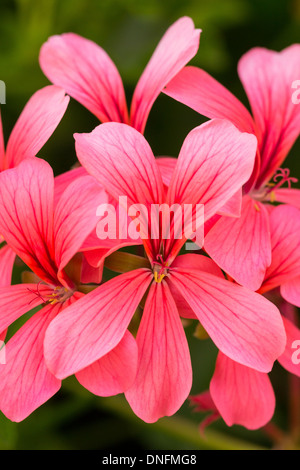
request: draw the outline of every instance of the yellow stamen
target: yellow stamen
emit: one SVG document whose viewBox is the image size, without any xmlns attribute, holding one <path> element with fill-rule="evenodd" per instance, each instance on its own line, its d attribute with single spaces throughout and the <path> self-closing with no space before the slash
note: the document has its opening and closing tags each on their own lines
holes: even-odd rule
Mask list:
<svg viewBox="0 0 300 470">
<path fill-rule="evenodd" d="M 165 276 L 165 274 L 160 274 L 160 275 L 157 281 L 155 282 L 160 283 L 161 283 L 163 279 Z"/>
<path fill-rule="evenodd" d="M 270 202 L 273 203 L 276 201 L 276 196 L 275 191 L 271 191 L 270 196 Z"/>
<path fill-rule="evenodd" d="M 260 212 L 260 208 L 259 208 L 258 204 L 255 203 L 254 206 L 256 210 L 256 211 Z"/>
</svg>

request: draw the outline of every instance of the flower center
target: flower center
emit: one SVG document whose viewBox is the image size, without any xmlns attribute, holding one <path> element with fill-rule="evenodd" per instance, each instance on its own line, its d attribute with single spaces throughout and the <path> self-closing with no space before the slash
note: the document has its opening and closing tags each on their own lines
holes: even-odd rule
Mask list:
<svg viewBox="0 0 300 470">
<path fill-rule="evenodd" d="M 290 189 L 292 183 L 297 183 L 298 179 L 290 176 L 290 171 L 288 168 L 282 169 L 284 168 L 278 168 L 274 176 L 272 181 L 268 183 L 263 187 L 253 193 L 253 198 L 261 201 L 265 200 L 269 200 L 271 202 L 275 202 L 276 196 L 275 190 L 279 189 L 284 183 L 288 183 L 288 188 Z"/>
<path fill-rule="evenodd" d="M 288 183 L 288 188 L 291 188 L 291 183 L 297 183 L 298 179 L 290 176 L 290 171 L 288 168 L 282 169 L 283 168 L 278 168 L 273 178 L 273 184 L 272 182 L 268 184 L 267 194 L 272 193 L 275 195 L 274 191 L 279 188 L 286 182 Z"/>
<path fill-rule="evenodd" d="M 28 288 L 28 290 L 32 292 L 44 302 L 42 303 L 49 303 L 53 305 L 57 303 L 63 303 L 67 300 L 73 295 L 73 291 L 70 290 L 62 286 L 58 286 L 54 288 L 51 294 L 44 294 L 41 292 L 39 287 L 41 283 L 41 280 L 37 285 L 37 287 L 35 291 L 32 290 Z"/>
<path fill-rule="evenodd" d="M 72 291 L 71 291 L 64 287 L 58 286 L 56 287 L 55 287 L 51 295 L 49 296 L 48 297 L 48 302 L 52 305 L 53 305 L 59 302 L 60 303 L 62 303 L 66 301 L 72 295 Z"/>
<path fill-rule="evenodd" d="M 153 261 L 153 271 L 154 279 L 156 283 L 161 283 L 164 277 L 168 275 L 168 263 L 163 260 L 162 255 L 157 255 L 156 260 L 157 261 Z"/>
</svg>

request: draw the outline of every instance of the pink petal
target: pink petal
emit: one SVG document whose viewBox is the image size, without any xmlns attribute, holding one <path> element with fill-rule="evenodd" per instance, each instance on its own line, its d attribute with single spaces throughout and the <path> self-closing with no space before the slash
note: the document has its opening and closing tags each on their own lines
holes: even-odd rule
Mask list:
<svg viewBox="0 0 300 470">
<path fill-rule="evenodd" d="M 24 314 L 35 307 L 42 304 L 47 297 L 47 295 L 51 293 L 51 290 L 46 286 L 42 284 L 37 285 L 35 284 L 21 284 L 12 286 L 0 287 L 0 309 L 1 313 L 0 318 L 0 333 L 16 320 Z"/>
<path fill-rule="evenodd" d="M 266 272 L 265 279 L 262 288 L 262 293 L 272 289 L 284 283 L 289 282 L 300 274 L 300 210 L 296 208 L 286 205 L 282 205 L 274 208 L 270 214 L 270 223 L 272 254 L 272 262 Z"/>
<path fill-rule="evenodd" d="M 283 352 L 286 341 L 285 333 L 280 313 L 274 305 L 262 296 L 245 288 L 209 273 L 193 271 L 181 267 L 172 269 L 170 279 L 194 311 L 202 325 L 220 350 L 233 360 L 262 372 L 269 372 L 278 356 Z"/>
<path fill-rule="evenodd" d="M 37 154 L 51 136 L 61 120 L 65 112 L 69 102 L 69 97 L 65 96 L 65 92 L 61 88 L 54 86 L 48 86 L 36 92 L 30 99 L 23 110 L 11 133 L 7 144 L 6 157 L 6 162 L 7 168 L 13 168 L 26 158 L 36 156 Z"/>
<path fill-rule="evenodd" d="M 160 284 L 154 282 L 150 288 L 138 333 L 136 338 L 139 352 L 139 361 L 136 379 L 132 387 L 127 391 L 125 395 L 130 405 L 137 416 L 149 423 L 157 421 L 160 417 L 173 415 L 181 406 L 189 394 L 192 383 L 192 373 L 189 349 L 183 328 L 172 296 L 165 281 Z"/>
<path fill-rule="evenodd" d="M 218 214 L 233 217 L 240 217 L 241 213 L 242 200 L 243 192 L 242 194 L 242 189 L 239 189 L 222 207 L 218 212 Z"/>
<path fill-rule="evenodd" d="M 256 202 L 248 196 L 244 196 L 242 203 L 241 218 L 236 218 L 222 217 L 213 227 L 206 236 L 204 245 L 207 252 L 221 268 L 240 284 L 254 291 L 260 288 L 263 281 L 267 267 L 271 264 L 271 247 L 269 223 L 269 216 L 267 211 L 263 204 Z"/>
<path fill-rule="evenodd" d="M 115 123 L 107 123 L 97 127 L 89 134 L 75 134 L 76 148 L 77 155 L 80 161 L 87 171 L 97 179 L 116 200 L 121 196 L 128 196 L 128 205 L 138 203 L 161 203 L 163 196 L 163 187 L 160 173 L 150 146 L 142 135 L 134 129 L 127 125 Z"/>
<path fill-rule="evenodd" d="M 5 171 L 0 174 L 0 197 L 1 207 L 0 232 L 8 244 L 23 261 L 40 277 L 50 283 L 56 282 L 56 271 L 53 259 L 53 188 L 54 178 L 50 165 L 43 160 L 36 158 L 25 159 L 17 168 Z"/>
<path fill-rule="evenodd" d="M 107 194 L 97 181 L 88 175 L 76 179 L 67 187 L 57 204 L 55 211 L 54 220 L 55 252 L 55 260 L 59 270 L 63 269 L 80 248 L 87 237 L 95 227 L 98 219 L 96 214 L 98 205 L 107 203 Z"/>
<path fill-rule="evenodd" d="M 173 267 L 181 268 L 179 267 L 187 268 L 190 270 L 205 271 L 220 277 L 224 277 L 221 270 L 211 259 L 207 257 L 202 255 L 190 254 L 184 254 L 186 255 L 177 256 L 172 264 L 172 268 Z M 169 287 L 176 304 L 180 316 L 184 318 L 197 319 L 197 317 L 194 312 L 185 299 L 182 295 L 174 285 L 174 284 L 170 282 Z"/>
<path fill-rule="evenodd" d="M 134 338 L 127 330 L 123 337 L 116 347 L 100 359 L 76 374 L 78 381 L 93 394 L 101 396 L 110 396 L 125 392 L 133 383 L 136 375 L 138 359 L 138 352 L 136 342 Z"/>
<path fill-rule="evenodd" d="M 103 269 L 103 264 L 99 267 L 94 267 L 89 264 L 84 255 L 83 257 L 81 275 L 81 283 L 85 283 L 87 284 L 91 283 L 100 284 L 102 279 Z"/>
<path fill-rule="evenodd" d="M 48 305 L 29 319 L 21 329 L 10 339 L 6 345 L 6 364 L 0 366 L 0 409 L 10 420 L 20 422 L 28 416 L 57 392 L 60 387 L 60 381 L 53 376 L 46 367 L 43 354 L 43 344 L 45 332 L 50 322 L 59 311 L 60 307 L 56 306 Z"/>
<path fill-rule="evenodd" d="M 285 369 L 299 377 L 300 377 L 300 329 L 289 320 L 283 316 L 282 318 L 284 324 L 287 337 L 287 342 L 286 347 L 284 352 L 278 359 L 279 362 Z"/>
<path fill-rule="evenodd" d="M 214 374 L 210 384 L 210 390 L 211 396 L 217 408 L 227 425 L 239 424 L 251 430 L 257 429 L 268 423 L 272 418 L 275 408 L 275 395 L 269 378 L 267 374 L 246 367 L 233 361 L 221 353 L 219 353 Z"/>
<path fill-rule="evenodd" d="M 210 118 L 214 118 L 227 119 L 233 123 L 240 131 L 254 133 L 254 125 L 252 117 L 245 107 L 237 98 L 215 79 L 203 70 L 189 65 L 179 72 L 173 80 L 169 82 L 163 92 L 169 96 L 186 105 L 203 115 Z"/>
<path fill-rule="evenodd" d="M 78 178 L 87 175 L 86 171 L 83 167 L 79 166 L 79 167 L 72 169 L 71 170 L 57 176 L 54 181 L 54 206 L 55 208 L 57 204 L 63 193 L 72 182 Z"/>
<path fill-rule="evenodd" d="M 219 210 L 240 188 L 248 179 L 253 168 L 256 149 L 256 140 L 254 136 L 237 130 L 232 124 L 224 120 L 212 120 L 194 129 L 189 133 L 182 146 L 169 188 L 168 200 L 174 202 L 205 205 L 205 220 L 207 220 Z"/>
<path fill-rule="evenodd" d="M 10 247 L 7 245 L 0 249 L 0 287 L 9 286 L 11 283 L 12 272 L 15 259 L 16 256 L 14 252 Z"/>
<path fill-rule="evenodd" d="M 152 278 L 151 271 L 144 269 L 140 269 L 116 277 L 102 285 L 63 311 L 51 324 L 47 331 L 45 341 L 45 355 L 48 368 L 59 378 L 64 378 L 90 365 L 111 351 L 122 339 L 132 317 Z"/>
<path fill-rule="evenodd" d="M 51 82 L 64 88 L 68 94 L 79 102 L 97 116 L 98 119 L 103 122 L 109 121 L 128 122 L 128 114 L 124 90 L 121 78 L 115 65 L 103 49 L 93 42 L 73 33 L 67 33 L 59 36 L 52 36 L 48 40 L 42 47 L 40 53 L 40 65 L 44 73 Z"/>
<path fill-rule="evenodd" d="M 136 239 L 131 239 L 129 232 L 129 225 L 132 221 L 123 207 L 119 206 L 117 202 L 109 196 L 109 204 L 111 204 L 114 209 L 116 217 L 116 232 L 113 237 L 109 236 L 103 240 L 98 233 L 98 222 L 95 230 L 93 230 L 89 236 L 85 240 L 80 251 L 83 252 L 89 264 L 94 267 L 102 266 L 105 258 L 115 251 L 119 250 L 121 248 L 134 245 L 141 245 L 142 241 L 140 238 Z M 100 224 L 101 217 L 100 216 L 99 222 Z"/>
<path fill-rule="evenodd" d="M 253 135 L 242 133 L 228 121 L 222 120 L 212 120 L 190 131 L 186 138 L 181 149 L 169 188 L 167 201 L 170 205 L 176 203 L 181 204 L 192 204 L 194 218 L 197 203 L 204 205 L 204 217 L 205 221 L 209 220 L 241 187 L 248 180 L 253 168 L 256 149 L 256 139 Z M 166 242 L 166 253 L 174 241 L 170 240 L 169 246 Z M 178 240 L 177 246 L 181 247 L 185 240 Z M 184 235 L 188 238 L 188 234 Z"/>
<path fill-rule="evenodd" d="M 274 191 L 271 192 L 269 197 L 271 198 L 274 194 L 276 202 L 280 202 L 285 203 L 298 208 L 299 210 L 300 208 L 300 190 L 296 188 L 279 188 Z"/>
<path fill-rule="evenodd" d="M 6 329 L 0 333 L 0 341 L 4 341 L 7 333 L 7 329 Z M 0 360 L 2 356 L 1 355 L 0 353 Z M 4 355 L 5 357 L 5 353 L 4 351 Z"/>
<path fill-rule="evenodd" d="M 283 298 L 288 302 L 295 306 L 300 308 L 300 275 L 290 279 L 287 275 L 287 281 L 280 286 L 280 292 Z"/>
<path fill-rule="evenodd" d="M 124 124 L 112 123 L 108 123 L 98 126 L 91 134 L 75 134 L 77 156 L 86 170 L 101 183 L 110 195 L 118 201 L 120 196 L 126 196 L 128 207 L 135 204 L 144 205 L 141 210 L 140 232 L 145 241 L 147 251 L 149 256 L 154 255 L 152 245 L 158 245 L 158 240 L 150 240 L 148 234 L 149 229 L 148 222 L 151 204 L 159 204 L 163 201 L 164 189 L 160 173 L 150 146 L 141 134 L 131 127 Z"/>
<path fill-rule="evenodd" d="M 218 266 L 213 260 L 206 256 L 200 255 L 193 253 L 189 253 L 191 254 L 186 254 L 178 256 L 176 258 L 172 264 L 172 268 L 185 268 L 190 270 L 203 271 L 214 275 L 219 277 L 224 278 L 223 274 L 221 270 Z"/>
<path fill-rule="evenodd" d="M 177 161 L 177 159 L 169 157 L 157 157 L 156 160 L 158 166 L 162 177 L 162 180 L 165 186 L 168 187 L 171 181 L 172 175 L 174 171 Z"/>
<path fill-rule="evenodd" d="M 254 48 L 244 55 L 239 62 L 238 71 L 248 96 L 258 130 L 257 132 L 259 149 L 261 154 L 261 169 L 260 176 L 257 182 L 257 188 L 270 179 L 276 169 L 281 165 L 299 134 L 300 124 L 300 107 L 294 104 L 292 98 L 293 91 L 292 84 L 300 75 L 300 44 L 294 44 L 279 53 L 261 48 Z"/>
<path fill-rule="evenodd" d="M 201 30 L 195 29 L 192 19 L 187 17 L 182 17 L 173 24 L 166 32 L 156 48 L 137 85 L 133 96 L 130 113 L 131 117 L 131 125 L 143 134 L 149 113 L 154 102 L 160 93 L 166 85 L 196 54 L 199 47 L 199 41 Z"/>
<path fill-rule="evenodd" d="M 3 132 L 2 121 L 1 114 L 1 110 L 0 113 L 0 170 L 4 170 L 5 164 L 5 148 Z"/>
</svg>

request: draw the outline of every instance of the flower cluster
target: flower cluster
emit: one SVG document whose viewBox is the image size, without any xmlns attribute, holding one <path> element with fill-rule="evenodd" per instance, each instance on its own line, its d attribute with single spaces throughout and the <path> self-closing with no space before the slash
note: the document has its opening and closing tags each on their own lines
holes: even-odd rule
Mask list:
<svg viewBox="0 0 300 470">
<path fill-rule="evenodd" d="M 211 410 L 214 418 L 221 416 L 228 425 L 239 424 L 251 429 L 262 427 L 273 417 L 275 396 L 268 374 L 276 360 L 291 373 L 300 376 L 300 335 L 293 306 L 300 307 L 300 190 L 290 187 L 296 180 L 282 164 L 300 133 L 300 106 L 292 98 L 294 81 L 300 78 L 300 45 L 296 44 L 278 53 L 260 48 L 251 49 L 239 62 L 238 71 L 251 105 L 253 116 L 236 97 L 203 70 L 186 65 L 198 52 L 200 33 L 190 18 L 184 17 L 174 23 L 163 36 L 138 82 L 128 111 L 122 81 L 117 69 L 105 51 L 93 42 L 71 33 L 51 37 L 41 48 L 40 65 L 47 78 L 53 83 L 33 95 L 20 116 L 5 147 L 0 119 L 0 235 L 0 340 L 5 340 L 8 327 L 30 310 L 32 315 L 5 344 L 5 364 L 0 363 L 0 410 L 12 421 L 22 421 L 58 391 L 64 378 L 74 374 L 81 385 L 97 396 L 108 396 L 123 393 L 135 414 L 148 423 L 175 413 L 190 395 L 193 374 L 189 348 L 184 328 L 186 319 L 202 328 L 219 351 L 209 390 L 192 400 L 202 409 Z M 210 119 L 189 132 L 182 145 L 178 158 L 155 157 L 143 134 L 152 105 L 161 91 Z M 96 116 L 101 123 L 91 133 L 75 133 L 75 148 L 79 163 L 69 172 L 55 177 L 49 164 L 36 156 L 62 119 L 71 96 Z M 23 268 L 22 284 L 11 285 L 12 271 L 17 256 Z M 116 273 L 109 281 L 102 276 L 104 266 Z M 119 249 L 131 246 L 130 253 Z M 188 240 L 193 249 L 185 248 Z M 202 373 L 195 367 L 194 374 Z"/>
</svg>

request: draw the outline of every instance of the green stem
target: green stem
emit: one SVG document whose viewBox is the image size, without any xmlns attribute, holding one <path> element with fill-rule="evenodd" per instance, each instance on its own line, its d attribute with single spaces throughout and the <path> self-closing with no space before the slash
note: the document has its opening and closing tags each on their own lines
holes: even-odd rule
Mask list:
<svg viewBox="0 0 300 470">
<path fill-rule="evenodd" d="M 103 409 L 108 410 L 134 423 L 140 428 L 148 431 L 159 432 L 177 439 L 190 445 L 193 449 L 220 450 L 265 450 L 261 446 L 238 439 L 215 431 L 207 430 L 204 435 L 201 435 L 197 425 L 181 417 L 175 416 L 161 419 L 155 423 L 148 424 L 136 417 L 128 405 L 122 397 L 109 397 L 111 398 L 100 399 L 96 401 Z"/>
</svg>

